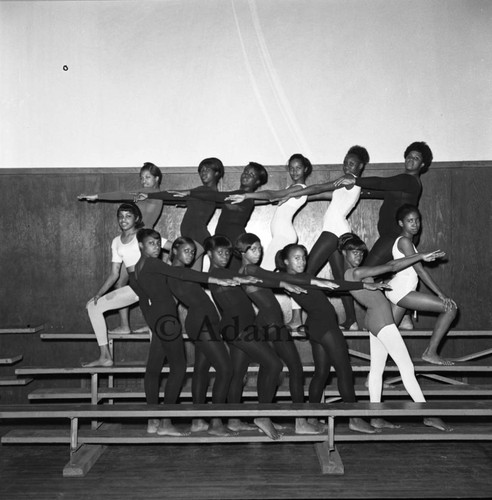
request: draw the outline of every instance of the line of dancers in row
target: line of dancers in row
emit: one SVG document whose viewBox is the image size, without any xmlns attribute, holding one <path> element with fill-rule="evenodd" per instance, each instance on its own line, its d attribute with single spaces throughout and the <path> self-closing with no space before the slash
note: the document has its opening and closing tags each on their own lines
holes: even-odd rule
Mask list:
<svg viewBox="0 0 492 500">
<path fill-rule="evenodd" d="M 141 193 L 120 192 L 80 195 L 79 199 L 117 201 L 127 200 L 117 210 L 121 234 L 113 239 L 111 272 L 97 293 L 86 305 L 100 349 L 100 356 L 86 366 L 112 366 L 104 313 L 109 310 L 120 310 L 121 324 L 116 331 L 130 332 L 127 307 L 138 301 L 152 333 L 145 377 L 145 391 L 148 404 L 158 403 L 161 370 L 166 357 L 170 368 L 163 402 L 177 403 L 186 371 L 183 341 L 176 305 L 177 300 L 187 308 L 185 330 L 196 345 L 191 397 L 195 403 L 205 403 L 211 366 L 216 372 L 211 396 L 214 403 L 240 403 L 246 373 L 250 362 L 258 363 L 257 391 L 259 402 L 273 402 L 283 364 L 288 368 L 291 399 L 295 402 L 304 402 L 302 363 L 273 290 L 287 292 L 306 313 L 305 332 L 312 348 L 314 371 L 309 387 L 309 402 L 320 402 L 332 365 L 337 375 L 338 388 L 343 401 L 356 401 L 347 346 L 335 311 L 325 293 L 341 293 L 346 316 L 343 328 L 352 327 L 356 321 L 352 296 L 366 308 L 365 326 L 370 334 L 371 362 L 368 384 L 371 401 L 381 401 L 383 374 L 388 353 L 399 367 L 404 386 L 414 401 L 425 401 L 414 373 L 413 364 L 397 327 L 406 309 L 435 311 L 438 317 L 430 342 L 422 358 L 432 363 L 444 364 L 451 363 L 438 355 L 437 349 L 458 311 L 455 302 L 444 294 L 420 262 L 442 258 L 444 252 L 418 253 L 413 242 L 420 232 L 420 214 L 416 205 L 421 193 L 420 173 L 432 162 L 432 153 L 424 142 L 411 143 L 405 152 L 405 173 L 387 178 L 361 178 L 360 174 L 370 158 L 364 147 L 352 146 L 345 157 L 342 176 L 336 180 L 307 187 L 305 181 L 313 169 L 309 160 L 300 154 L 293 155 L 287 164 L 292 183 L 284 190 L 256 190 L 268 180 L 267 170 L 257 162 L 245 166 L 237 191 L 219 192 L 217 186 L 225 170 L 217 158 L 204 159 L 197 168 L 203 185 L 186 191 L 160 191 L 162 174 L 156 165 L 145 163 L 140 172 Z M 364 242 L 351 232 L 347 217 L 362 194 L 367 197 L 383 197 L 378 226 L 380 237 L 361 266 L 366 249 Z M 303 245 L 298 244 L 292 218 L 308 199 L 330 199 L 321 234 L 309 254 Z M 244 230 L 256 203 L 279 201 L 271 223 L 272 241 L 263 253 L 259 237 Z M 177 200 L 187 204 L 181 227 L 181 236 L 172 243 L 164 239 L 153 228 L 166 201 L 175 204 Z M 211 434 L 226 435 L 251 426 L 237 419 L 230 419 L 225 426 L 220 419 L 213 419 L 209 424 L 199 419 L 193 421 L 191 431 L 208 430 Z M 393 425 L 383 420 L 350 419 L 350 428 L 360 432 L 375 432 L 382 427 Z M 181 436 L 184 432 L 165 419 L 160 421 L 149 420 L 148 431 Z M 296 419 L 297 433 L 322 433 L 323 427 L 316 420 Z M 280 432 L 270 419 L 255 419 L 255 425 L 273 439 L 280 437 Z M 222 208 L 214 236 L 209 235 L 207 227 L 218 203 Z M 320 279 L 315 276 L 329 259 L 335 280 Z M 450 428 L 439 419 L 426 419 L 425 423 L 443 430 Z M 419 277 L 435 295 L 416 291 Z M 206 274 L 200 271 L 204 255 L 208 256 L 210 268 Z M 393 276 L 389 283 L 377 280 L 390 272 Z M 160 258 L 162 248 L 169 253 L 169 263 Z M 207 284 L 213 299 L 205 291 L 201 284 Z"/>
</svg>

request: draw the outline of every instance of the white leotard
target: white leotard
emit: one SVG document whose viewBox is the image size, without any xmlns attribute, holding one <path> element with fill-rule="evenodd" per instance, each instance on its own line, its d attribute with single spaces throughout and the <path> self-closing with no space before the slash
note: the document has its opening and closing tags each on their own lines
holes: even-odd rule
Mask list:
<svg viewBox="0 0 492 500">
<path fill-rule="evenodd" d="M 141 254 L 137 239 L 135 234 L 131 241 L 125 244 L 121 240 L 121 235 L 115 237 L 112 241 L 111 247 L 112 255 L 111 261 L 115 263 L 123 263 L 126 268 L 133 267 L 137 263 L 141 256 Z M 167 240 L 162 237 L 162 248 Z"/>
<path fill-rule="evenodd" d="M 323 227 L 321 231 L 330 232 L 339 237 L 343 234 L 351 231 L 351 227 L 347 219 L 348 216 L 359 200 L 361 189 L 360 187 L 354 185 L 350 190 L 345 187 L 333 191 L 332 199 L 324 216 L 323 221 Z"/>
<path fill-rule="evenodd" d="M 419 278 L 413 266 L 410 266 L 395 274 L 391 280 L 387 283 L 392 287 L 392 291 L 385 291 L 386 296 L 393 304 L 397 305 L 399 301 L 409 293 L 416 290 Z M 399 236 L 395 241 L 392 248 L 392 254 L 394 259 L 405 257 L 405 256 L 398 248 L 398 242 L 403 237 Z M 417 253 L 417 249 L 412 244 L 414 252 Z"/>
<path fill-rule="evenodd" d="M 296 213 L 307 201 L 307 196 L 301 196 L 297 198 L 293 197 L 281 205 L 277 207 L 272 218 L 270 227 L 272 239 L 266 250 L 261 264 L 264 269 L 270 270 L 274 270 L 275 266 L 275 256 L 278 251 L 288 244 L 298 242 L 298 236 L 293 224 L 293 219 Z M 299 186 L 305 188 L 306 184 L 295 184 L 292 186 Z"/>
</svg>

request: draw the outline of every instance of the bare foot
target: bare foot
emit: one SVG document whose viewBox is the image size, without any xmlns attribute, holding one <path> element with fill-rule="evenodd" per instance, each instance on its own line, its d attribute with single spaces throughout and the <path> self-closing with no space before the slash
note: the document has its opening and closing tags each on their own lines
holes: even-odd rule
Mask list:
<svg viewBox="0 0 492 500">
<path fill-rule="evenodd" d="M 437 429 L 445 432 L 449 432 L 453 430 L 449 425 L 445 424 L 443 420 L 439 418 L 431 417 L 432 418 L 427 417 L 429 418 L 424 418 L 423 421 L 424 425 L 431 427 L 433 427 Z"/>
<path fill-rule="evenodd" d="M 101 357 L 91 362 L 83 363 L 82 362 L 82 367 L 108 367 L 113 366 L 114 362 L 111 358 Z"/>
<path fill-rule="evenodd" d="M 360 330 L 358 323 L 355 321 L 347 321 L 349 322 L 345 322 L 339 325 L 342 330 L 344 330 L 355 331 Z"/>
<path fill-rule="evenodd" d="M 320 433 L 323 432 L 327 431 L 328 428 L 328 424 L 316 418 L 311 417 L 307 419 L 308 424 L 309 424 L 317 428 L 320 432 Z"/>
<path fill-rule="evenodd" d="M 178 437 L 191 435 L 189 431 L 181 431 L 171 423 L 169 419 L 162 419 L 159 427 L 157 430 L 157 434 L 161 436 L 165 435 L 168 436 L 174 436 Z"/>
<path fill-rule="evenodd" d="M 283 431 L 293 429 L 293 426 L 290 424 L 280 424 L 276 422 L 272 422 L 272 423 L 274 427 L 277 431 Z"/>
<path fill-rule="evenodd" d="M 230 430 L 223 424 L 221 418 L 213 418 L 207 432 L 211 435 L 219 436 L 223 437 L 234 436 L 238 435 L 238 433 Z"/>
<path fill-rule="evenodd" d="M 191 428 L 191 432 L 199 432 L 206 431 L 209 429 L 209 425 L 205 420 L 197 418 L 192 420 Z"/>
<path fill-rule="evenodd" d="M 367 422 L 361 418 L 351 418 L 349 421 L 349 429 L 353 431 L 364 433 L 372 434 L 377 432 L 381 432 L 377 429 L 373 427 Z"/>
<path fill-rule="evenodd" d="M 432 364 L 441 365 L 451 366 L 454 365 L 454 362 L 450 360 L 443 358 L 436 353 L 431 353 L 427 350 L 423 353 L 422 358 L 422 360 L 428 362 Z"/>
<path fill-rule="evenodd" d="M 153 434 L 157 433 L 160 423 L 160 420 L 158 419 L 150 419 L 148 420 L 147 433 Z"/>
<path fill-rule="evenodd" d="M 263 432 L 270 438 L 273 440 L 277 440 L 281 438 L 281 434 L 275 429 L 270 419 L 268 418 L 257 418 L 253 421 L 259 429 Z"/>
<path fill-rule="evenodd" d="M 133 333 L 138 333 L 136 334 L 143 333 L 150 333 L 150 330 L 148 326 L 144 326 L 137 329 L 133 330 Z"/>
<path fill-rule="evenodd" d="M 130 334 L 131 332 L 130 328 L 128 327 L 119 326 L 113 329 L 109 330 L 108 329 L 108 334 Z"/>
<path fill-rule="evenodd" d="M 295 429 L 295 433 L 298 434 L 320 434 L 324 431 L 319 426 L 308 423 L 308 421 L 304 418 L 296 418 Z"/>
<path fill-rule="evenodd" d="M 382 418 L 372 418 L 370 421 L 370 425 L 375 428 L 378 429 L 388 428 L 393 429 L 401 428 L 401 426 L 397 424 L 394 424 Z"/>
<path fill-rule="evenodd" d="M 245 431 L 257 430 L 257 426 L 244 422 L 239 419 L 231 419 L 233 418 L 229 419 L 227 424 L 227 428 L 234 432 Z"/>
</svg>

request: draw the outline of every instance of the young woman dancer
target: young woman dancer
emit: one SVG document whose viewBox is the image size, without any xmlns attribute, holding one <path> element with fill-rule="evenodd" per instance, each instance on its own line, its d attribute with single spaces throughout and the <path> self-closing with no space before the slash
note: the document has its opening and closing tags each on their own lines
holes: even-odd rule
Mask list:
<svg viewBox="0 0 492 500">
<path fill-rule="evenodd" d="M 392 357 L 399 370 L 405 388 L 415 402 L 425 402 L 424 396 L 416 378 L 413 364 L 405 344 L 397 327 L 394 322 L 391 309 L 391 305 L 382 293 L 377 291 L 370 294 L 363 290 L 350 292 L 358 302 L 367 308 L 366 325 L 370 333 L 370 354 L 371 358 L 368 382 L 369 393 L 371 402 L 380 402 L 381 398 L 384 370 L 388 354 Z M 359 267 L 367 250 L 365 244 L 357 235 L 349 233 L 341 236 L 339 248 L 344 256 L 348 268 L 345 274 L 345 279 L 349 281 L 373 281 L 373 278 L 382 274 L 398 272 L 421 261 L 431 262 L 443 256 L 445 252 L 437 251 L 425 254 L 415 253 L 408 257 L 390 261 L 384 265 Z M 440 418 L 424 418 L 424 424 L 445 431 L 451 430 Z M 372 419 L 370 424 L 377 428 L 396 426 L 382 419 Z"/>
<path fill-rule="evenodd" d="M 173 192 L 180 196 L 189 196 L 218 203 L 222 203 L 222 210 L 217 223 L 215 234 L 225 236 L 233 243 L 239 235 L 245 232 L 245 228 L 250 218 L 255 206 L 254 200 L 248 199 L 236 204 L 225 202 L 226 198 L 231 195 L 249 193 L 253 192 L 268 181 L 268 174 L 263 165 L 251 161 L 244 169 L 240 178 L 240 185 L 238 190 L 226 192 L 205 192 L 179 191 Z M 239 261 L 233 257 L 230 263 L 231 269 L 237 270 L 239 266 Z"/>
<path fill-rule="evenodd" d="M 132 203 L 123 203 L 117 210 L 118 223 L 122 233 L 114 238 L 111 245 L 112 257 L 111 270 L 97 293 L 89 301 L 86 306 L 89 316 L 100 350 L 99 358 L 91 362 L 84 364 L 84 366 L 112 366 L 113 362 L 108 345 L 108 333 L 104 313 L 110 310 L 118 310 L 138 302 L 138 297 L 128 285 L 122 287 L 106 293 L 117 281 L 123 265 L 129 274 L 134 271 L 134 267 L 140 258 L 140 250 L 136 236 L 137 230 L 143 226 L 142 214 L 137 206 Z M 170 247 L 170 243 L 165 240 L 165 245 Z"/>
<path fill-rule="evenodd" d="M 358 186 L 365 190 L 364 197 L 371 198 L 382 198 L 383 202 L 380 208 L 378 226 L 379 238 L 366 257 L 365 265 L 370 266 L 380 265 L 392 259 L 391 251 L 393 243 L 400 233 L 400 228 L 395 219 L 396 213 L 400 206 L 407 203 L 417 206 L 422 190 L 420 175 L 430 167 L 433 159 L 432 151 L 425 142 L 414 142 L 406 148 L 404 155 L 405 162 L 404 173 L 389 177 L 361 177 L 356 179 L 350 176 L 336 181 L 336 186 Z"/>
<path fill-rule="evenodd" d="M 153 333 L 150 346 L 145 377 L 145 389 L 147 404 L 158 404 L 160 377 L 163 364 L 167 356 L 170 366 L 170 371 L 166 386 L 164 402 L 169 404 L 176 403 L 179 395 L 186 371 L 186 365 L 181 333 L 181 328 L 177 313 L 176 304 L 168 283 L 168 278 L 176 278 L 205 283 L 216 283 L 224 286 L 237 285 L 235 280 L 218 279 L 206 274 L 182 267 L 173 267 L 159 259 L 161 248 L 161 238 L 158 232 L 151 229 L 143 229 L 138 232 L 139 247 L 141 251 L 141 257 L 135 267 L 135 272 L 130 275 L 130 283 L 140 298 L 140 304 L 145 317 Z M 148 432 L 164 435 L 182 435 L 183 433 L 173 426 L 170 419 L 150 419 L 148 426 Z"/>
<path fill-rule="evenodd" d="M 296 403 L 304 402 L 304 374 L 298 351 L 289 332 L 284 323 L 282 312 L 279 303 L 271 289 L 254 285 L 248 285 L 244 287 L 248 295 L 258 309 L 256 324 L 267 340 L 272 342 L 275 350 L 287 367 L 289 372 L 289 385 L 292 401 Z M 236 240 L 234 249 L 241 258 L 240 274 L 255 276 L 262 280 L 276 278 L 294 286 L 283 287 L 288 291 L 298 292 L 298 286 L 313 285 L 329 288 L 336 288 L 336 284 L 328 280 L 321 280 L 311 276 L 296 276 L 286 273 L 275 273 L 262 269 L 258 264 L 261 259 L 262 251 L 261 243 L 258 237 L 251 233 L 244 233 Z M 312 433 L 318 433 L 319 429 L 310 424 L 306 419 L 296 419 L 296 432 L 305 434 Z"/>
<path fill-rule="evenodd" d="M 212 365 L 215 370 L 215 378 L 212 393 L 212 403 L 225 403 L 233 373 L 232 364 L 228 351 L 220 335 L 220 319 L 214 304 L 200 284 L 186 281 L 176 278 L 169 278 L 168 282 L 171 290 L 176 299 L 186 307 L 188 311 L 185 322 L 185 330 L 194 343 L 195 351 L 195 357 L 192 381 L 192 396 L 194 404 L 205 404 L 209 379 L 209 370 Z M 181 236 L 173 242 L 171 253 L 172 266 L 179 268 L 191 267 L 197 249 L 193 239 Z M 207 430 L 211 435 L 226 436 L 230 434 L 225 427 L 220 418 L 212 418 L 210 427 L 204 419 L 194 419 L 192 424 L 191 431 L 196 432 Z"/>
<path fill-rule="evenodd" d="M 306 271 L 314 275 L 318 274 L 325 264 L 329 261 L 334 278 L 339 280 L 343 279 L 344 268 L 342 256 L 338 250 L 338 237 L 352 229 L 347 218 L 359 200 L 361 189 L 357 186 L 348 186 L 341 189 L 336 189 L 336 180 L 310 186 L 299 191 L 299 195 L 309 195 L 308 200 L 331 200 L 323 218 L 322 232 L 314 244 L 310 252 Z M 370 158 L 366 148 L 358 145 L 353 145 L 346 154 L 343 163 L 343 175 L 356 179 L 360 176 L 364 168 L 369 162 Z M 348 294 L 344 294 L 341 298 L 345 313 L 345 319 L 341 326 L 346 329 L 355 330 L 359 328 L 356 318 L 353 300 Z M 301 321 L 299 316 L 292 326 L 299 325 Z M 290 199 L 290 194 L 284 199 Z"/>
<path fill-rule="evenodd" d="M 343 334 L 338 325 L 335 310 L 323 291 L 318 289 L 309 289 L 305 295 L 299 295 L 294 298 L 307 313 L 306 332 L 311 345 L 315 369 L 309 388 L 309 402 L 320 403 L 330 372 L 330 367 L 334 366 L 337 377 L 338 389 L 344 402 L 356 402 L 352 372 L 347 345 Z M 276 258 L 277 268 L 291 275 L 310 279 L 311 275 L 305 272 L 307 257 L 307 250 L 303 245 L 291 244 L 279 251 Z M 385 286 L 380 284 L 350 283 L 342 281 L 336 281 L 342 290 L 359 290 L 364 288 L 370 290 L 376 290 Z M 376 431 L 366 422 L 360 418 L 351 418 L 348 425 L 352 430 L 365 433 L 372 433 Z M 309 421 L 315 425 L 319 425 L 317 418 Z"/>
<path fill-rule="evenodd" d="M 264 253 L 262 261 L 262 267 L 267 270 L 275 271 L 275 259 L 276 253 L 286 245 L 290 243 L 296 243 L 298 240 L 298 236 L 293 224 L 293 220 L 298 211 L 304 206 L 307 200 L 307 196 L 296 196 L 295 193 L 306 187 L 305 183 L 307 178 L 312 172 L 312 165 L 310 161 L 301 154 L 297 153 L 290 157 L 287 166 L 291 182 L 287 188 L 280 190 L 264 190 L 256 192 L 232 195 L 225 199 L 234 204 L 240 203 L 247 199 L 260 200 L 267 202 L 271 202 L 289 196 L 287 201 L 277 206 L 270 224 L 270 228 L 272 239 Z"/>
<path fill-rule="evenodd" d="M 336 185 L 350 186 L 354 184 L 364 189 L 364 198 L 372 198 L 383 199 L 379 212 L 378 228 L 379 238 L 375 243 L 368 254 L 365 263 L 368 267 L 382 264 L 392 259 L 392 246 L 395 240 L 399 236 L 400 230 L 395 218 L 397 209 L 403 204 L 408 203 L 417 206 L 422 192 L 422 184 L 419 176 L 431 166 L 433 158 L 432 151 L 425 142 L 414 142 L 406 148 L 404 153 L 405 165 L 405 170 L 403 174 L 383 178 L 379 177 L 349 178 L 341 179 Z M 413 329 L 413 322 L 408 314 L 400 327 L 407 329 Z"/>
<path fill-rule="evenodd" d="M 259 371 L 257 377 L 257 387 L 258 399 L 260 403 L 272 403 L 275 394 L 283 364 L 269 343 L 261 339 L 256 335 L 255 314 L 252 303 L 242 287 L 227 288 L 219 285 L 211 284 L 210 288 L 213 298 L 221 313 L 220 326 L 221 335 L 228 344 L 233 368 L 233 374 L 227 399 L 228 403 L 241 403 L 244 381 L 247 374 L 248 365 L 252 361 L 259 364 Z M 217 278 L 229 278 L 232 272 L 227 268 L 232 255 L 232 244 L 226 236 L 215 235 L 205 240 L 205 250 L 210 260 L 210 274 Z M 253 423 L 272 439 L 280 439 L 280 434 L 269 418 L 256 418 Z M 228 428 L 234 431 L 250 430 L 255 428 L 235 418 L 228 421 Z M 280 281 L 274 280 L 274 286 L 280 286 Z"/>
<path fill-rule="evenodd" d="M 181 222 L 180 231 L 180 235 L 193 239 L 197 247 L 197 251 L 192 269 L 201 270 L 203 262 L 203 244 L 206 238 L 210 236 L 207 226 L 215 211 L 217 206 L 215 201 L 197 198 L 193 196 L 189 196 L 186 203 L 187 207 Z M 191 193 L 200 193 L 217 192 L 218 183 L 224 174 L 224 166 L 220 159 L 212 157 L 201 161 L 198 167 L 198 173 L 203 184 L 188 191 Z M 136 201 L 149 200 L 158 200 L 176 203 L 178 200 L 176 195 L 176 191 L 160 191 L 158 192 L 140 193 L 135 197 Z"/>
<path fill-rule="evenodd" d="M 162 173 L 158 166 L 146 161 L 141 168 L 139 174 L 141 189 L 147 193 L 157 192 L 159 191 L 162 178 Z M 142 214 L 142 219 L 144 227 L 153 228 L 161 215 L 163 203 L 158 200 L 150 200 L 139 203 L 139 208 Z M 78 196 L 78 200 L 84 200 L 93 202 L 98 201 L 123 201 L 132 202 L 134 198 L 133 194 L 129 192 L 119 192 L 113 192 L 94 194 L 82 194 Z M 110 333 L 130 333 L 129 308 L 123 308 L 118 311 L 120 319 L 120 325 L 108 332 Z M 128 274 L 124 265 L 120 270 L 120 275 L 114 286 L 118 289 L 123 287 L 128 284 Z M 134 331 L 138 333 L 149 330 L 145 327 Z"/>
<path fill-rule="evenodd" d="M 448 331 L 457 313 L 457 306 L 454 300 L 448 297 L 442 291 L 425 268 L 418 262 L 394 275 L 389 284 L 392 290 L 386 292 L 386 297 L 391 301 L 394 320 L 396 325 L 400 323 L 407 309 L 419 311 L 425 311 L 438 312 L 438 317 L 429 343 L 421 358 L 430 363 L 441 365 L 451 365 L 455 363 L 441 357 L 437 352 L 441 341 Z M 397 210 L 396 219 L 401 229 L 400 235 L 393 244 L 392 251 L 394 259 L 413 255 L 418 253 L 412 241 L 419 235 L 421 227 L 421 215 L 417 207 L 406 203 Z M 416 291 L 419 279 L 436 295 Z"/>
</svg>

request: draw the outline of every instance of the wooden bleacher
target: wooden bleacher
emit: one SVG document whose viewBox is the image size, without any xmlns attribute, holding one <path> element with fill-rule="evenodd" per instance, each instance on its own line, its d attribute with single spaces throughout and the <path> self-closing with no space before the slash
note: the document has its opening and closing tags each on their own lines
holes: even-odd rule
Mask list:
<svg viewBox="0 0 492 500">
<path fill-rule="evenodd" d="M 292 441 L 316 441 L 316 450 L 323 474 L 344 474 L 344 466 L 334 443 L 343 440 L 336 430 L 334 419 L 356 417 L 387 417 L 391 418 L 403 416 L 420 417 L 465 417 L 470 421 L 482 417 L 490 418 L 492 414 L 492 400 L 464 404 L 458 401 L 418 403 L 406 402 L 372 403 L 266 404 L 246 403 L 233 405 L 225 404 L 194 405 L 190 404 L 166 405 L 127 404 L 99 405 L 25 405 L 0 407 L 0 419 L 36 419 L 49 420 L 70 419 L 70 434 L 50 431 L 13 431 L 2 437 L 2 443 L 70 443 L 71 460 L 64 469 L 64 476 L 84 476 L 104 450 L 104 444 L 159 443 L 184 444 L 188 443 L 259 442 L 278 443 Z M 214 417 L 230 418 L 245 417 L 282 417 L 286 418 L 307 417 L 325 418 L 328 422 L 327 434 L 301 435 L 285 432 L 280 440 L 274 441 L 257 433 L 241 434 L 234 436 L 211 436 L 205 433 L 179 437 L 144 435 L 143 430 L 131 431 L 113 423 L 130 419 L 167 418 L 179 419 L 208 418 Z M 492 426 L 480 422 L 478 426 L 458 428 L 456 432 L 443 432 L 432 429 L 425 433 L 412 431 L 401 432 L 397 429 L 380 436 L 351 432 L 353 441 L 379 440 L 422 440 L 423 435 L 429 439 L 460 440 L 492 440 Z M 112 424 L 98 430 L 79 432 L 79 419 L 111 420 Z"/>
</svg>

